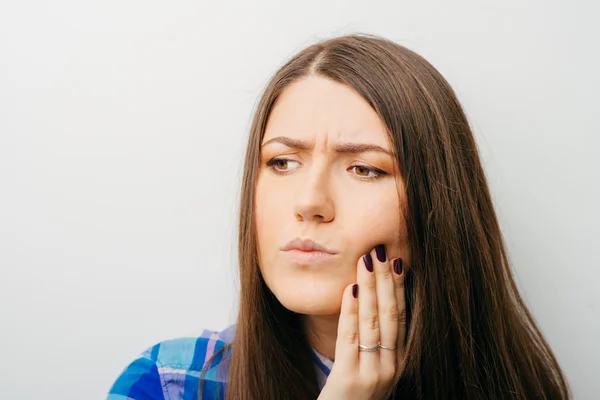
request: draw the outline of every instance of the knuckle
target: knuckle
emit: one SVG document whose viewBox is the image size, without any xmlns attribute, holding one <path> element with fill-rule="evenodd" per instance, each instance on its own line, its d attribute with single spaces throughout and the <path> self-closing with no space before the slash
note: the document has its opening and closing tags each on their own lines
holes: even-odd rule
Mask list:
<svg viewBox="0 0 600 400">
<path fill-rule="evenodd" d="M 385 268 L 380 271 L 380 277 L 384 279 L 388 279 L 388 278 L 392 277 L 391 269 L 389 268 Z"/>
<path fill-rule="evenodd" d="M 366 288 L 376 290 L 376 283 L 375 279 L 368 279 L 366 283 L 365 284 Z"/>
<path fill-rule="evenodd" d="M 402 324 L 405 324 L 406 322 L 406 310 L 404 307 L 399 313 L 399 318 L 398 322 Z"/>
<path fill-rule="evenodd" d="M 344 336 L 347 343 L 351 345 L 359 343 L 358 342 L 359 336 L 357 331 L 349 331 L 351 332 L 346 332 Z"/>
<path fill-rule="evenodd" d="M 394 306 L 387 308 L 386 313 L 386 314 L 391 321 L 394 322 L 399 322 L 401 314 L 398 309 L 398 307 L 394 305 Z"/>
<path fill-rule="evenodd" d="M 371 315 L 365 316 L 363 319 L 363 325 L 367 327 L 368 329 L 373 330 L 378 330 L 379 328 L 379 318 L 377 314 L 373 314 Z"/>
</svg>

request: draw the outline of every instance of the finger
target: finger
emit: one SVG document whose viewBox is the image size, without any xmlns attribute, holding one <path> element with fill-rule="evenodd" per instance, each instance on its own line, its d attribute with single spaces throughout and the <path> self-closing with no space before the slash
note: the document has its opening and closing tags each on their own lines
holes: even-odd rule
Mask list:
<svg viewBox="0 0 600 400">
<path fill-rule="evenodd" d="M 358 299 L 358 318 L 359 344 L 369 347 L 379 344 L 379 321 L 377 305 L 376 284 L 376 279 L 374 271 L 374 265 L 375 251 L 374 250 L 361 257 L 358 263 L 357 278 L 361 293 Z M 363 370 L 372 373 L 379 370 L 380 363 L 379 358 L 379 351 L 359 351 L 359 370 Z"/>
<path fill-rule="evenodd" d="M 399 311 L 396 296 L 391 262 L 387 259 L 384 245 L 380 245 L 376 247 L 377 261 L 374 261 L 374 269 L 376 277 L 377 299 L 379 322 L 379 333 L 381 345 L 391 348 L 396 347 L 398 335 Z M 383 370 L 391 372 L 395 371 L 397 356 L 397 350 L 380 349 L 380 365 Z"/>
<path fill-rule="evenodd" d="M 356 297 L 359 289 L 357 284 L 347 285 L 343 293 L 341 309 L 338 325 L 338 333 L 335 350 L 335 364 L 337 369 L 342 369 L 342 373 L 353 373 L 357 371 L 358 367 L 358 301 Z"/>
<path fill-rule="evenodd" d="M 397 354 L 398 366 L 401 366 L 405 351 L 405 341 L 407 333 L 406 330 L 406 312 L 405 289 L 404 281 L 406 274 L 407 264 L 406 266 L 401 258 L 397 258 L 392 261 L 393 278 L 395 290 L 395 294 L 399 315 L 398 327 L 397 348 L 398 346 Z"/>
</svg>

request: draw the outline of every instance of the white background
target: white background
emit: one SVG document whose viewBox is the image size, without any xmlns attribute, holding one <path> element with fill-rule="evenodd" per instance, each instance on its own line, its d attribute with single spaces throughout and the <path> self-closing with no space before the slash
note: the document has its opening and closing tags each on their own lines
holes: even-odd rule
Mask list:
<svg viewBox="0 0 600 400">
<path fill-rule="evenodd" d="M 0 12 L 0 397 L 4 399 L 103 399 L 118 374 L 140 351 L 162 339 L 199 334 L 203 328 L 221 329 L 234 322 L 237 298 L 236 217 L 243 155 L 253 107 L 269 77 L 289 56 L 317 40 L 345 33 L 360 32 L 381 34 L 422 54 L 449 80 L 465 108 L 474 129 L 518 282 L 532 311 L 565 370 L 577 399 L 596 399 L 600 390 L 600 243 L 600 177 L 598 113 L 599 100 L 598 3 L 590 1 L 501 1 L 493 5 L 480 1 L 250 1 L 235 3 L 190 1 L 1 1 Z"/>
</svg>

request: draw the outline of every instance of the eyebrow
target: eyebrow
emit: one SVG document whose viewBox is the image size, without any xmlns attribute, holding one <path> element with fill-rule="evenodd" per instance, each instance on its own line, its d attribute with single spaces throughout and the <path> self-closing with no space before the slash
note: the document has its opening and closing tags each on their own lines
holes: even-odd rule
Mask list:
<svg viewBox="0 0 600 400">
<path fill-rule="evenodd" d="M 381 152 L 393 157 L 392 152 L 378 145 L 344 142 L 333 144 L 334 150 L 339 153 L 352 153 L 375 152 Z M 314 147 L 314 143 L 308 141 L 293 139 L 288 137 L 280 136 L 271 139 L 262 144 L 261 148 L 271 143 L 278 142 L 288 147 L 303 150 L 310 150 Z"/>
</svg>

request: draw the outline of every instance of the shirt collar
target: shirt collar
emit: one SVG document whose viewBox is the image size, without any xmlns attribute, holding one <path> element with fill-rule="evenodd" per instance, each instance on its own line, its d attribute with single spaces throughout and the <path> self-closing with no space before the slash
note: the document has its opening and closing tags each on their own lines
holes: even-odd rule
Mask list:
<svg viewBox="0 0 600 400">
<path fill-rule="evenodd" d="M 312 356 L 315 366 L 319 387 L 321 390 L 324 386 L 330 373 L 333 366 L 334 362 L 323 355 L 313 348 L 311 348 L 312 352 Z"/>
</svg>

